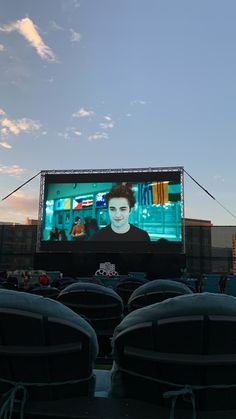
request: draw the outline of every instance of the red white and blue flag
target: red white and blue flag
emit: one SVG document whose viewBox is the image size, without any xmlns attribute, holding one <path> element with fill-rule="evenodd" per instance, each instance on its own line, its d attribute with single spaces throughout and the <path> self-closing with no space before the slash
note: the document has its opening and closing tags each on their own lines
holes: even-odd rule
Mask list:
<svg viewBox="0 0 236 419">
<path fill-rule="evenodd" d="M 84 207 L 88 207 L 93 205 L 93 199 L 80 198 L 77 198 L 73 199 L 73 209 L 75 210 L 82 209 Z"/>
<path fill-rule="evenodd" d="M 82 207 L 82 198 L 77 198 L 73 199 L 73 208 L 74 210 L 79 209 L 83 208 Z"/>
</svg>

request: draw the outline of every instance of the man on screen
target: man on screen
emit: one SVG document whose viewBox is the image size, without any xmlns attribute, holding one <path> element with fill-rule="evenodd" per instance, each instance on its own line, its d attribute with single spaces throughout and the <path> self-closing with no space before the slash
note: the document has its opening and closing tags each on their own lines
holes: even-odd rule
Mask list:
<svg viewBox="0 0 236 419">
<path fill-rule="evenodd" d="M 132 189 L 125 185 L 116 185 L 106 194 L 106 200 L 108 208 L 108 212 L 110 220 L 110 224 L 102 229 L 92 236 L 91 240 L 96 241 L 150 241 L 150 238 L 147 232 L 129 223 L 129 216 L 131 211 L 135 204 L 135 198 Z"/>
</svg>

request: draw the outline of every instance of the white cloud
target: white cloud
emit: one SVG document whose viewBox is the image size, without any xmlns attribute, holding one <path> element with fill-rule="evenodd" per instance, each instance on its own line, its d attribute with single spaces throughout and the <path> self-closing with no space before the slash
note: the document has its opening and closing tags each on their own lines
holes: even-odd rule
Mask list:
<svg viewBox="0 0 236 419">
<path fill-rule="evenodd" d="M 63 138 L 65 138 L 63 139 L 67 141 L 70 140 L 71 136 L 69 132 L 71 130 L 67 128 L 65 132 L 60 132 L 59 131 L 58 136 Z"/>
<path fill-rule="evenodd" d="M 0 145 L 1 147 L 9 149 L 13 147 L 8 143 L 8 137 L 11 135 L 18 136 L 21 132 L 27 133 L 32 132 L 41 128 L 41 124 L 38 122 L 28 118 L 23 118 L 15 120 L 12 120 L 8 117 L 3 109 L 0 109 L 0 115 L 2 115 L 2 120 L 0 117 L 0 141 L 1 141 Z M 45 135 L 46 131 L 44 131 L 41 135 Z"/>
<path fill-rule="evenodd" d="M 102 117 L 108 122 L 104 123 L 100 123 L 99 126 L 103 129 L 107 130 L 108 129 L 112 129 L 114 126 L 114 124 L 110 115 L 106 115 Z"/>
<path fill-rule="evenodd" d="M 109 137 L 107 133 L 103 132 L 97 132 L 93 134 L 88 137 L 88 140 L 91 141 L 98 140 L 109 139 Z"/>
<path fill-rule="evenodd" d="M 19 135 L 21 131 L 25 131 L 27 132 L 35 130 L 37 130 L 42 126 L 37 122 L 27 118 L 24 118 L 16 120 L 10 120 L 10 119 L 6 117 L 0 121 L 0 125 L 1 127 L 2 125 L 3 129 L 7 130 L 7 133 L 11 133 L 15 135 Z M 4 131 L 4 134 L 6 134 L 6 131 Z"/>
<path fill-rule="evenodd" d="M 81 108 L 76 112 L 72 114 L 72 117 L 78 118 L 83 117 L 87 117 L 93 115 L 94 113 L 93 111 L 89 111 L 85 109 L 83 107 Z"/>
<path fill-rule="evenodd" d="M 143 100 L 134 100 L 129 103 L 132 105 L 136 105 L 137 104 L 144 105 L 148 104 L 148 102 Z"/>
<path fill-rule="evenodd" d="M 78 128 L 71 126 L 65 128 L 64 132 L 58 132 L 58 136 L 64 138 L 64 140 L 71 140 L 75 136 L 79 137 L 82 136 L 82 133 Z"/>
<path fill-rule="evenodd" d="M 74 134 L 78 136 L 81 136 L 82 134 L 82 132 L 80 131 L 74 131 Z"/>
<path fill-rule="evenodd" d="M 15 31 L 21 34 L 35 49 L 38 55 L 43 59 L 50 61 L 57 61 L 53 52 L 43 41 L 38 31 L 37 27 L 30 18 L 27 17 L 20 20 L 1 26 L 0 27 L 0 31 L 9 33 Z"/>
<path fill-rule="evenodd" d="M 4 51 L 5 49 L 4 45 L 2 44 L 0 44 L 0 51 Z"/>
<path fill-rule="evenodd" d="M 71 42 L 80 42 L 81 38 L 81 34 L 78 32 L 76 32 L 72 29 L 70 29 L 71 35 Z"/>
<path fill-rule="evenodd" d="M 98 124 L 100 125 L 102 129 L 112 129 L 114 126 L 113 122 L 108 122 L 110 123 L 102 123 Z"/>
<path fill-rule="evenodd" d="M 64 31 L 64 28 L 59 25 L 54 21 L 52 21 L 51 24 L 51 30 L 56 31 Z"/>
<path fill-rule="evenodd" d="M 11 149 L 12 147 L 9 143 L 2 141 L 4 142 L 0 142 L 0 146 L 7 149 Z"/>
<path fill-rule="evenodd" d="M 14 176 L 19 176 L 26 171 L 22 168 L 17 165 L 9 166 L 5 166 L 0 164 L 0 173 L 3 174 L 8 174 Z"/>
</svg>

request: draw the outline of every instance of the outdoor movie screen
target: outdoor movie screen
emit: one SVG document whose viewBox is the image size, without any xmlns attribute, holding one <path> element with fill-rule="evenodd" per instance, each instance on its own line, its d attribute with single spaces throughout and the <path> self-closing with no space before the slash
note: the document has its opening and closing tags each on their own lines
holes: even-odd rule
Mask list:
<svg viewBox="0 0 236 419">
<path fill-rule="evenodd" d="M 183 217 L 182 168 L 162 169 L 149 169 L 125 169 L 67 171 L 46 171 L 41 173 L 40 228 L 38 239 L 38 251 L 102 252 L 136 252 L 183 252 L 183 230 L 182 221 Z"/>
</svg>

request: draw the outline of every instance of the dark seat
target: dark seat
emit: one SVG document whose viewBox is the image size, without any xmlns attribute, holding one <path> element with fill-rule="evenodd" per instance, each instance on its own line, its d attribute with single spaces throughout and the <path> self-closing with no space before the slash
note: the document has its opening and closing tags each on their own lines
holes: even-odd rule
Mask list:
<svg viewBox="0 0 236 419">
<path fill-rule="evenodd" d="M 19 287 L 19 283 L 17 277 L 13 276 L 9 276 L 5 281 L 5 282 L 2 283 L 3 287 L 7 289 L 12 289 L 13 291 L 13 289 L 17 290 Z"/>
<path fill-rule="evenodd" d="M 86 282 L 87 283 L 91 283 L 101 285 L 103 285 L 103 283 L 99 277 L 93 276 L 95 277 L 77 277 L 77 282 L 81 282 L 82 283 Z"/>
<path fill-rule="evenodd" d="M 134 311 L 127 315 L 114 332 L 113 343 L 114 360 L 111 395 L 115 397 L 127 397 L 156 403 L 158 405 L 164 407 L 170 406 L 178 400 L 176 407 L 182 409 L 191 409 L 196 402 L 196 410 L 227 410 L 236 409 L 236 298 L 231 296 L 206 293 L 200 294 L 189 294 L 166 300 Z"/>
<path fill-rule="evenodd" d="M 124 305 L 125 311 L 126 313 L 127 311 L 127 307 L 128 301 L 130 297 L 134 290 L 135 290 L 139 287 L 145 283 L 149 282 L 148 281 L 144 279 L 139 279 L 128 277 L 117 283 L 116 290 L 116 291 L 120 296 L 122 299 Z"/>
<path fill-rule="evenodd" d="M 95 379 L 93 372 L 94 362 L 98 352 L 98 346 L 95 332 L 85 320 L 68 308 L 56 301 L 28 293 L 9 290 L 0 289 L 0 394 L 3 395 L 7 391 L 15 388 L 20 382 L 23 389 L 27 390 L 30 400 L 40 401 L 55 400 L 84 396 L 90 396 L 94 395 Z"/>
<path fill-rule="evenodd" d="M 30 290 L 31 293 L 39 295 L 50 298 L 55 299 L 56 299 L 59 293 L 59 292 L 58 288 L 49 286 L 42 286 L 38 285 L 40 286 L 36 286 Z"/>
<path fill-rule="evenodd" d="M 78 282 L 77 279 L 70 277 L 64 276 L 66 277 L 63 277 L 55 281 L 53 281 L 52 285 L 57 287 L 60 291 L 61 290 L 67 287 L 67 286 Z"/>
<path fill-rule="evenodd" d="M 85 282 L 83 283 L 78 283 L 70 285 L 60 292 L 57 299 L 62 303 L 81 315 L 90 323 L 96 332 L 98 338 L 99 348 L 99 357 L 103 358 L 109 355 L 110 357 L 111 349 L 110 339 L 113 334 L 115 327 L 119 324 L 123 317 L 123 303 L 121 298 L 114 290 L 101 285 Z"/>
<path fill-rule="evenodd" d="M 160 302 L 166 299 L 186 294 L 191 294 L 192 292 L 187 286 L 181 283 L 172 280 L 164 279 L 157 279 L 144 284 L 133 291 L 128 301 L 127 307 L 129 312 L 145 306 Z"/>
<path fill-rule="evenodd" d="M 82 282 L 69 285 L 59 293 L 57 300 L 69 307 L 76 312 L 84 316 L 88 319 L 98 335 L 112 336 L 115 327 L 119 324 L 123 317 L 123 305 L 122 300 L 114 290 L 101 285 L 87 282 Z"/>
</svg>

